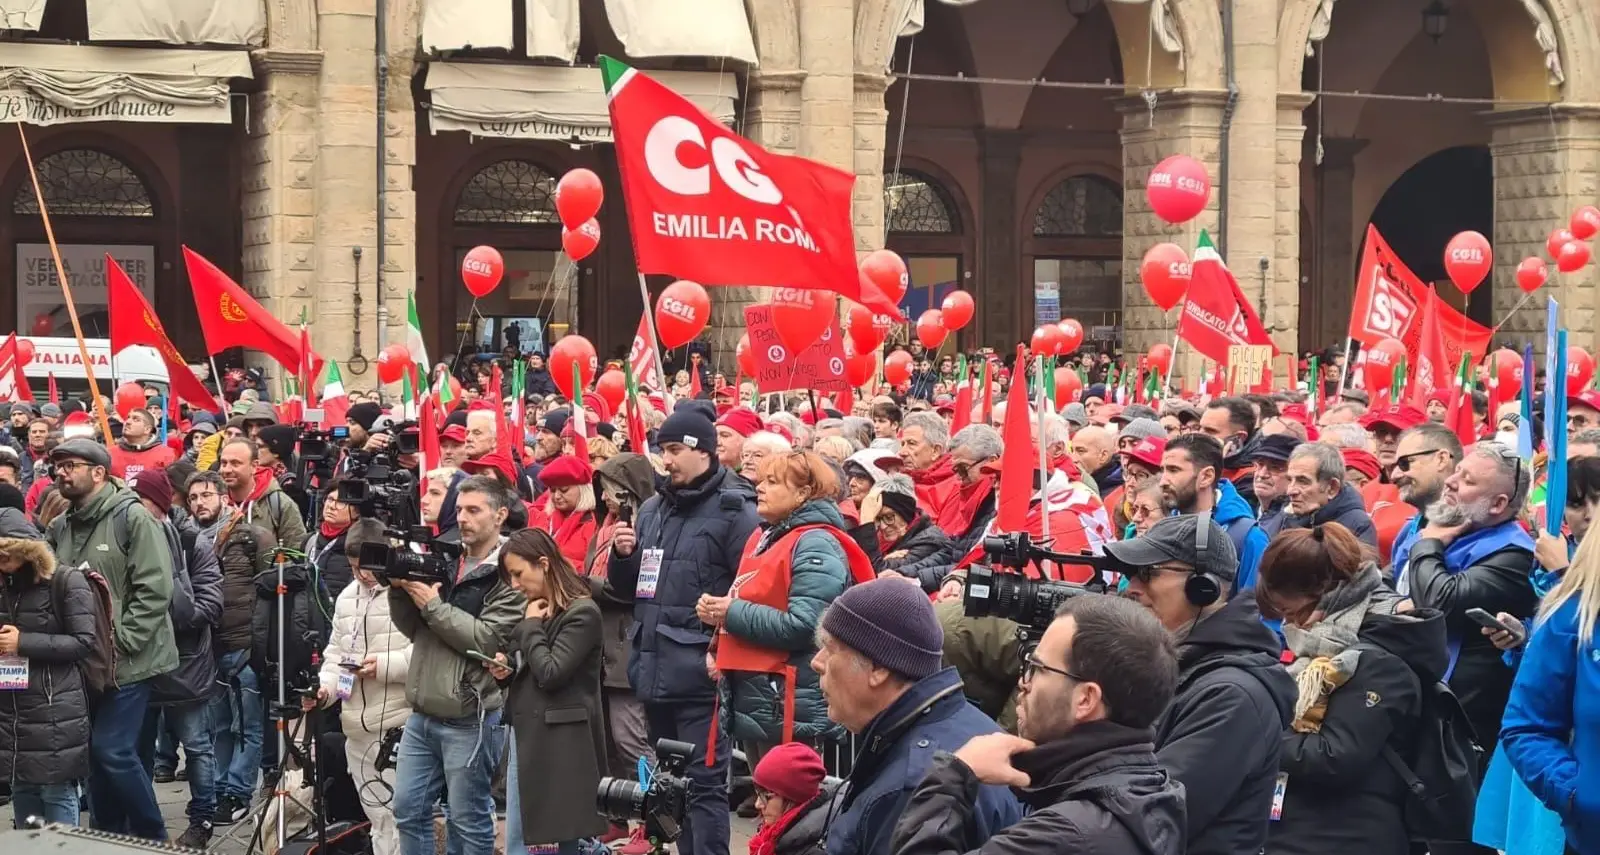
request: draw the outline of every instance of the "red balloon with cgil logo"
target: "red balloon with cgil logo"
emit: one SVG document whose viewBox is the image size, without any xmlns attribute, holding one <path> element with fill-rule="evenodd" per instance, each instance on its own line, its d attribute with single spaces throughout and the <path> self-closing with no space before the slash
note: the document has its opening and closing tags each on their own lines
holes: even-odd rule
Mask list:
<svg viewBox="0 0 1600 855">
<path fill-rule="evenodd" d="M 1575 239 L 1575 235 L 1567 228 L 1557 228 L 1547 237 L 1546 250 L 1552 260 L 1559 260 L 1562 247 Z"/>
<path fill-rule="evenodd" d="M 736 346 L 736 360 L 742 374 L 753 377 L 758 374 L 758 367 L 752 353 L 748 334 L 742 334 Z"/>
<path fill-rule="evenodd" d="M 1047 323 L 1037 328 L 1033 333 L 1030 340 L 1030 351 L 1037 356 L 1060 356 L 1066 340 L 1066 335 L 1057 324 Z"/>
<path fill-rule="evenodd" d="M 940 309 L 928 309 L 919 316 L 916 325 L 916 332 L 919 340 L 926 349 L 936 349 L 943 343 L 948 333 L 944 325 L 942 313 Z"/>
<path fill-rule="evenodd" d="M 1057 355 L 1066 356 L 1078 351 L 1084 339 L 1084 331 L 1080 322 L 1071 318 L 1060 321 L 1057 325 L 1063 334 L 1062 351 Z"/>
<path fill-rule="evenodd" d="M 1469 294 L 1487 277 L 1493 266 L 1493 254 L 1488 240 L 1479 232 L 1468 230 L 1456 234 L 1447 245 L 1444 256 L 1444 267 L 1451 280 L 1463 294 Z"/>
<path fill-rule="evenodd" d="M 573 365 L 578 367 L 578 384 L 585 389 L 592 383 L 598 369 L 597 353 L 591 342 L 581 335 L 569 334 L 558 340 L 552 348 L 548 361 L 548 366 L 551 378 L 561 393 L 570 401 L 583 389 L 573 389 Z"/>
<path fill-rule="evenodd" d="M 956 331 L 964 328 L 973 319 L 975 312 L 975 305 L 973 297 L 969 292 L 962 290 L 955 290 L 946 296 L 941 303 L 941 309 L 944 326 L 949 330 Z"/>
<path fill-rule="evenodd" d="M 909 382 L 911 374 L 912 357 L 910 353 L 904 350 L 900 350 L 891 354 L 884 360 L 883 375 L 886 382 L 893 386 L 901 386 Z"/>
<path fill-rule="evenodd" d="M 1390 337 L 1379 341 L 1364 351 L 1363 375 L 1366 390 L 1371 394 L 1386 392 L 1392 387 L 1394 368 L 1405 358 L 1406 352 L 1404 344 L 1397 339 Z"/>
<path fill-rule="evenodd" d="M 860 274 L 885 295 L 891 302 L 898 304 L 909 286 L 909 271 L 904 261 L 898 254 L 886 249 L 880 249 L 869 254 L 860 264 Z"/>
<path fill-rule="evenodd" d="M 603 185 L 596 173 L 586 168 L 576 168 L 565 173 L 557 184 L 555 201 L 559 218 L 566 228 L 575 229 L 596 216 L 600 209 L 604 196 Z"/>
<path fill-rule="evenodd" d="M 30 340 L 19 338 L 16 343 L 16 361 L 19 366 L 26 366 L 32 362 L 36 354 L 36 349 L 34 343 Z"/>
<path fill-rule="evenodd" d="M 864 306 L 852 303 L 847 314 L 847 325 L 846 329 L 848 341 L 853 344 L 857 353 L 865 353 L 876 349 L 883 342 L 883 335 L 877 327 L 873 312 Z"/>
<path fill-rule="evenodd" d="M 703 331 L 709 320 L 710 306 L 709 295 L 700 284 L 686 280 L 678 280 L 667 286 L 657 300 L 655 316 L 657 331 L 662 346 L 669 349 L 682 346 L 693 340 Z"/>
<path fill-rule="evenodd" d="M 1586 205 L 1578 208 L 1573 214 L 1569 223 L 1569 229 L 1574 237 L 1583 240 L 1589 240 L 1600 232 L 1600 209 L 1592 205 Z"/>
<path fill-rule="evenodd" d="M 1178 154 L 1165 159 L 1152 170 L 1147 178 L 1146 193 L 1151 209 L 1168 224 L 1179 224 L 1189 221 L 1203 211 L 1209 200 L 1211 185 L 1206 169 L 1199 161 L 1187 155 Z"/>
<path fill-rule="evenodd" d="M 876 371 L 877 365 L 877 354 L 875 350 L 862 352 L 857 351 L 852 342 L 847 339 L 845 343 L 845 360 L 847 382 L 853 387 L 865 386 L 872 378 Z"/>
<path fill-rule="evenodd" d="M 1591 253 L 1588 243 L 1574 238 L 1562 246 L 1557 256 L 1557 268 L 1564 273 L 1572 273 L 1580 270 L 1590 261 Z"/>
<path fill-rule="evenodd" d="M 835 293 L 828 291 L 819 291 L 788 288 L 773 289 L 771 319 L 780 340 L 789 353 L 798 355 L 821 337 L 835 318 Z"/>
<path fill-rule="evenodd" d="M 122 384 L 117 387 L 114 394 L 114 406 L 121 419 L 126 420 L 128 416 L 133 410 L 144 408 L 146 401 L 143 388 L 139 383 L 129 381 Z"/>
<path fill-rule="evenodd" d="M 582 261 L 594 252 L 598 245 L 601 235 L 600 227 L 597 221 L 592 218 L 573 229 L 563 227 L 562 234 L 563 249 L 574 262 Z"/>
<path fill-rule="evenodd" d="M 1596 365 L 1594 358 L 1581 346 L 1569 345 L 1567 353 L 1567 391 L 1569 396 L 1576 396 L 1588 389 L 1595 375 Z"/>
<path fill-rule="evenodd" d="M 387 346 L 381 350 L 375 361 L 379 381 L 386 384 L 399 382 L 412 363 L 408 348 L 404 344 L 395 343 Z"/>
<path fill-rule="evenodd" d="M 1163 343 L 1158 343 L 1151 346 L 1146 356 L 1148 366 L 1154 369 L 1164 376 L 1171 371 L 1174 355 L 1171 345 Z"/>
<path fill-rule="evenodd" d="M 461 272 L 462 278 L 467 290 L 476 297 L 481 298 L 494 291 L 501 281 L 504 273 L 504 261 L 499 251 L 491 246 L 481 245 L 469 250 L 463 258 Z"/>
<path fill-rule="evenodd" d="M 1140 269 L 1141 281 L 1150 299 L 1164 311 L 1170 310 L 1183 299 L 1192 277 L 1192 264 L 1183 249 L 1172 243 L 1160 243 L 1150 248 L 1143 258 Z"/>
<path fill-rule="evenodd" d="M 1489 362 L 1495 372 L 1495 378 L 1499 385 L 1501 394 L 1506 394 L 1509 390 L 1520 389 L 1522 382 L 1521 374 L 1523 365 L 1522 356 L 1515 351 L 1508 348 L 1502 348 L 1493 352 L 1490 356 Z"/>
<path fill-rule="evenodd" d="M 1526 293 L 1531 293 L 1539 288 L 1548 280 L 1548 268 L 1543 260 L 1535 256 L 1529 256 L 1519 263 L 1515 276 L 1519 288 Z"/>
</svg>

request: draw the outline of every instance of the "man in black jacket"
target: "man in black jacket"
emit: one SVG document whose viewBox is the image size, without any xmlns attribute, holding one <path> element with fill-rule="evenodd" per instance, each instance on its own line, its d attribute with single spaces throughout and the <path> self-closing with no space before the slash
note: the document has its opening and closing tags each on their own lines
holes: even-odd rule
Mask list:
<svg viewBox="0 0 1600 855">
<path fill-rule="evenodd" d="M 1148 611 L 1122 598 L 1081 595 L 1064 602 L 1024 669 L 1018 706 L 1019 736 L 989 734 L 973 738 L 953 754 L 939 753 L 896 825 L 892 851 L 897 855 L 936 855 L 974 851 L 990 855 L 1038 855 L 1081 852 L 1176 855 L 1185 851 L 1184 785 L 1172 780 L 1156 758 L 1150 727 L 1172 699 L 1178 668 L 1172 637 Z M 982 783 L 1010 785 L 1032 812 L 986 841 L 967 839 L 977 792 Z"/>
<path fill-rule="evenodd" d="M 1188 515 L 1162 519 L 1144 537 L 1107 544 L 1105 554 L 1119 562 L 1129 581 L 1127 596 L 1152 612 L 1178 643 L 1179 676 L 1175 697 L 1157 722 L 1155 743 L 1162 766 L 1186 787 L 1188 855 L 1255 853 L 1265 845 L 1279 762 L 1283 731 L 1291 722 L 1297 687 L 1279 660 L 1281 646 L 1275 634 L 1262 623 L 1254 597 L 1224 598 L 1237 571 L 1237 554 L 1225 531 L 1207 517 Z"/>
<path fill-rule="evenodd" d="M 1347 481 L 1345 463 L 1340 450 L 1328 444 L 1307 442 L 1298 445 L 1289 456 L 1287 467 L 1287 515 L 1278 529 L 1310 528 L 1324 523 L 1337 522 L 1349 529 L 1364 543 L 1377 549 L 1377 533 L 1360 493 Z"/>
</svg>

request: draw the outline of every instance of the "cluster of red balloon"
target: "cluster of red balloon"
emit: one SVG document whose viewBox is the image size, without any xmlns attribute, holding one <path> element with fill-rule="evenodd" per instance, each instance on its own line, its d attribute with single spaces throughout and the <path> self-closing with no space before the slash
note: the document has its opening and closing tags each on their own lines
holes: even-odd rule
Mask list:
<svg viewBox="0 0 1600 855">
<path fill-rule="evenodd" d="M 596 217 L 603 203 L 604 193 L 602 182 L 594 172 L 585 168 L 577 168 L 566 172 L 556 185 L 555 200 L 558 215 L 563 225 L 562 234 L 563 249 L 575 263 L 589 256 L 598 246 L 601 233 Z"/>
<path fill-rule="evenodd" d="M 1567 391 L 1569 395 L 1577 395 L 1587 389 L 1594 378 L 1596 370 L 1596 360 L 1585 348 L 1570 344 L 1567 353 Z M 1522 355 L 1508 348 L 1501 348 L 1490 355 L 1488 362 L 1494 369 L 1497 381 L 1503 389 L 1519 389 L 1523 381 L 1523 368 Z"/>
</svg>

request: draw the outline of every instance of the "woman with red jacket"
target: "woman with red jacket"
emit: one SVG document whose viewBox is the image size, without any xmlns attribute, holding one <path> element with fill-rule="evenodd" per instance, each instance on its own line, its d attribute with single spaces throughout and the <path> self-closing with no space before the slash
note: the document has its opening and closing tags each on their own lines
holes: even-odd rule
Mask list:
<svg viewBox="0 0 1600 855">
<path fill-rule="evenodd" d="M 594 472 L 588 461 L 573 455 L 563 455 L 550 461 L 540 471 L 538 477 L 547 490 L 530 521 L 530 527 L 540 528 L 552 535 L 562 554 L 576 567 L 582 567 L 596 532 L 595 496 L 592 484 Z"/>
</svg>

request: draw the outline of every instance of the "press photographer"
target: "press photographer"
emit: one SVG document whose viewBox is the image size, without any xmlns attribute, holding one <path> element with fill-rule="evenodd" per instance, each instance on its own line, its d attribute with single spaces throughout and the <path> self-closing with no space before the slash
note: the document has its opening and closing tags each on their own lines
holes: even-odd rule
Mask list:
<svg viewBox="0 0 1600 855">
<path fill-rule="evenodd" d="M 498 569 L 500 530 L 513 497 L 492 478 L 477 475 L 463 480 L 457 489 L 457 515 L 463 555 L 438 581 L 392 580 L 389 595 L 392 621 L 413 644 L 405 694 L 414 711 L 405 724 L 399 752 L 393 807 L 403 855 L 431 855 L 434 850 L 433 809 L 449 770 L 448 823 L 450 838 L 460 841 L 462 855 L 492 855 L 494 848 L 494 808 L 490 794 L 492 774 L 502 755 L 503 735 L 500 725 L 504 695 L 492 677 L 468 651 L 490 656 L 506 648 L 512 629 L 523 619 L 526 599 L 501 579 Z"/>
<path fill-rule="evenodd" d="M 1171 700 L 1177 677 L 1177 656 L 1171 637 L 1147 611 L 1124 599 L 1105 596 L 1079 596 L 1067 598 L 1026 663 L 1018 707 L 1019 736 L 997 733 L 976 736 L 953 753 L 935 753 L 930 770 L 910 798 L 894 829 L 892 852 L 896 855 L 940 855 L 968 851 L 1033 855 L 1087 852 L 1179 855 L 1185 851 L 1184 789 L 1158 764 L 1150 727 Z M 1009 785 L 1029 809 L 1028 815 L 1003 830 L 985 830 L 975 812 L 985 785 Z"/>
</svg>

